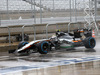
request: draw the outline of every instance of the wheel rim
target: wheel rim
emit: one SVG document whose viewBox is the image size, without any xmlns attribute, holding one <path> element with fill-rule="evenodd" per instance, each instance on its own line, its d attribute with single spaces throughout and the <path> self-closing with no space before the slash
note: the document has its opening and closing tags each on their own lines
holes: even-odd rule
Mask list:
<svg viewBox="0 0 100 75">
<path fill-rule="evenodd" d="M 93 48 L 95 45 L 95 41 L 92 37 L 92 39 L 90 39 L 90 46 Z"/>
<path fill-rule="evenodd" d="M 44 42 L 41 46 L 42 51 L 46 53 L 48 52 L 48 50 L 49 46 L 47 42 Z"/>
<path fill-rule="evenodd" d="M 48 50 L 48 44 L 46 42 L 43 46 L 43 50 L 46 51 Z"/>
</svg>

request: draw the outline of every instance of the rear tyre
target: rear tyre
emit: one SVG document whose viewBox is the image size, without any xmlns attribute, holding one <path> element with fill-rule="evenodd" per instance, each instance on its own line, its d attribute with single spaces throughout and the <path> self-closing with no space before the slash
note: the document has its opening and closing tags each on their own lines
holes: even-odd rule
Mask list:
<svg viewBox="0 0 100 75">
<path fill-rule="evenodd" d="M 84 40 L 84 44 L 86 48 L 94 48 L 96 44 L 96 42 L 94 38 L 93 37 L 89 37 Z"/>
<path fill-rule="evenodd" d="M 38 44 L 38 49 L 39 53 L 43 54 L 47 54 L 50 49 L 50 45 L 47 41 L 43 41 Z"/>
<path fill-rule="evenodd" d="M 18 48 L 19 49 L 26 45 L 27 44 L 29 43 L 27 42 L 23 41 L 19 43 Z"/>
</svg>

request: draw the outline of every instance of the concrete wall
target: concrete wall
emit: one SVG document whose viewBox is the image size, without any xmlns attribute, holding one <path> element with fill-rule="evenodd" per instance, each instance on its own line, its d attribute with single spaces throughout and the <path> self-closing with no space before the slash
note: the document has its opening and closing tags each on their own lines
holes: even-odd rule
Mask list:
<svg viewBox="0 0 100 75">
<path fill-rule="evenodd" d="M 58 29 L 62 30 L 60 31 L 68 32 L 68 24 L 70 23 L 58 23 L 56 27 L 56 25 L 52 25 L 48 26 L 48 29 L 49 37 L 53 36 L 51 35 L 54 34 L 55 34 L 56 30 Z M 36 39 L 41 39 L 46 38 L 46 24 L 41 24 L 43 25 L 39 24 L 41 25 L 38 24 L 36 26 L 35 24 L 36 35 Z M 14 35 L 15 36 L 19 34 L 22 34 L 22 26 L 15 26 L 17 27 L 13 26 L 15 27 L 10 27 L 11 36 L 12 36 L 11 38 L 11 39 L 14 43 L 16 40 L 15 38 L 14 40 Z M 9 36 L 8 33 L 8 28 L 0 28 L 0 42 L 8 42 L 7 37 Z M 24 28 L 24 33 L 28 34 L 30 38 L 30 41 L 35 38 L 33 37 L 34 35 L 34 28 L 32 27 L 33 26 L 29 27 L 28 26 Z M 79 23 L 75 24 L 73 22 L 70 26 L 70 30 L 74 30 L 75 29 L 84 27 L 84 23 Z"/>
</svg>

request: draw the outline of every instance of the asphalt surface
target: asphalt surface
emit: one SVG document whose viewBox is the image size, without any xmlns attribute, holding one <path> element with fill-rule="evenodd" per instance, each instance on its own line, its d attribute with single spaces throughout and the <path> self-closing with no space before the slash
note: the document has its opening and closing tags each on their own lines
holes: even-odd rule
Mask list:
<svg viewBox="0 0 100 75">
<path fill-rule="evenodd" d="M 37 64 L 47 62 L 51 62 L 59 60 L 67 59 L 80 58 L 85 57 L 96 56 L 100 55 L 100 44 L 99 46 L 100 42 L 99 36 L 96 40 L 97 42 L 96 43 L 96 47 L 93 49 L 87 49 L 84 47 L 79 47 L 74 50 L 65 50 L 67 49 L 59 50 L 55 51 L 55 50 L 48 53 L 49 54 L 43 55 L 42 55 L 38 53 L 32 53 L 31 55 L 27 56 L 16 56 L 13 54 L 9 54 L 6 52 L 1 52 L 0 55 L 0 68 L 5 68 L 19 66 L 24 66 L 22 65 L 26 66 L 25 65 L 33 64 Z"/>
<path fill-rule="evenodd" d="M 97 37 L 96 40 L 96 47 L 93 49 L 87 49 L 84 47 L 77 47 L 77 48 L 73 50 L 69 50 L 63 49 L 55 51 L 55 50 L 52 51 L 45 55 L 42 55 L 38 53 L 34 53 L 28 56 L 16 56 L 13 54 L 8 54 L 8 52 L 0 52 L 0 74 L 3 75 L 34 75 L 32 74 L 37 75 L 100 75 L 100 44 L 99 46 L 100 42 L 100 37 Z M 74 65 L 69 65 L 69 64 L 73 64 Z M 76 64 L 79 63 L 81 64 Z M 51 67 L 52 69 L 49 68 Z M 39 70 L 36 70 L 37 69 Z M 32 71 L 29 71 L 30 70 Z M 34 71 L 35 70 L 37 71 Z"/>
</svg>

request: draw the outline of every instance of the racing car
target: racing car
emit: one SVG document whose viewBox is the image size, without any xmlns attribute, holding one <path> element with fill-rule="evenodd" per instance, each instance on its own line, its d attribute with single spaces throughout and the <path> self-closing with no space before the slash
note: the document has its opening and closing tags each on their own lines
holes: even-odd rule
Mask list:
<svg viewBox="0 0 100 75">
<path fill-rule="evenodd" d="M 56 31 L 55 35 L 54 35 L 48 39 L 44 39 L 32 41 L 29 43 L 25 41 L 20 42 L 17 49 L 13 50 L 9 50 L 9 53 L 13 53 L 17 55 L 21 55 L 26 54 L 28 55 L 34 52 L 39 52 L 41 54 L 47 54 L 50 50 L 51 52 L 52 48 L 55 48 L 55 50 L 59 49 L 63 50 L 60 48 L 67 48 L 65 49 L 72 48 L 73 48 L 81 46 L 85 46 L 85 48 L 89 48 L 93 49 L 95 47 L 96 43 L 95 37 L 94 39 L 92 36 L 92 29 L 75 29 L 77 30 L 72 30 L 74 31 L 69 33 L 67 32 L 63 32 L 59 30 Z"/>
</svg>

